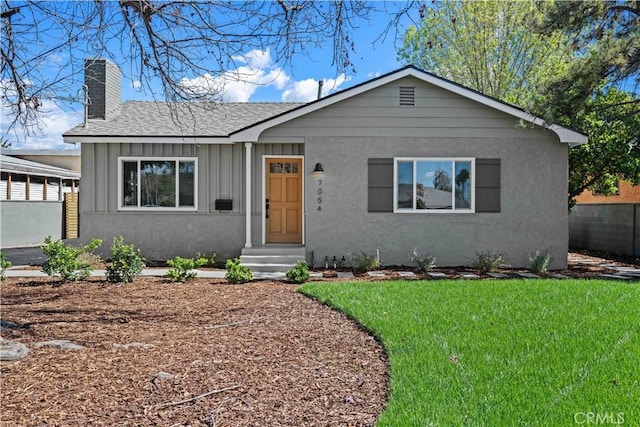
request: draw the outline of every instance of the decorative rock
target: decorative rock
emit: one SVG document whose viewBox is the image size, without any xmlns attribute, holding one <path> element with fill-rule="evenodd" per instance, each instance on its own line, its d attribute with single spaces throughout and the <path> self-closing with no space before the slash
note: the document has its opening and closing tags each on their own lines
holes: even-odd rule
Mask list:
<svg viewBox="0 0 640 427">
<path fill-rule="evenodd" d="M 460 276 L 465 279 L 476 279 L 480 278 L 480 276 L 472 272 L 464 272 L 460 273 Z"/>
<path fill-rule="evenodd" d="M 0 361 L 11 361 L 23 358 L 27 355 L 29 350 L 24 344 L 17 342 L 13 342 L 0 337 Z"/>
<path fill-rule="evenodd" d="M 534 279 L 538 279 L 541 277 L 533 273 L 527 272 L 519 272 L 521 273 L 517 273 L 520 277 Z"/>
<path fill-rule="evenodd" d="M 0 331 L 2 331 L 6 329 L 11 329 L 15 330 L 18 329 L 22 329 L 25 327 L 23 326 L 13 322 L 0 319 Z"/>
<path fill-rule="evenodd" d="M 340 278 L 354 278 L 354 277 L 353 273 L 349 272 L 337 272 L 337 277 Z"/>
<path fill-rule="evenodd" d="M 509 276 L 505 274 L 497 272 L 488 272 L 487 274 L 492 277 L 495 278 L 500 279 L 509 278 Z"/>
<path fill-rule="evenodd" d="M 86 348 L 86 347 L 73 343 L 67 340 L 50 340 L 52 341 L 39 342 L 34 345 L 37 347 L 50 346 L 58 349 L 67 350 L 82 350 Z"/>
<path fill-rule="evenodd" d="M 414 272 L 410 271 L 399 271 L 398 273 L 400 277 L 407 278 L 415 278 L 416 276 L 416 274 Z"/>
<path fill-rule="evenodd" d="M 161 371 L 157 373 L 156 374 L 154 378 L 154 379 L 165 380 L 169 380 L 174 378 L 174 376 L 173 374 L 162 371 Z"/>
<path fill-rule="evenodd" d="M 323 276 L 321 272 L 310 272 L 309 274 L 310 278 L 322 278 Z"/>
<path fill-rule="evenodd" d="M 563 274 L 557 273 L 553 273 L 552 272 L 551 277 L 558 279 L 569 279 L 572 277 Z"/>
<path fill-rule="evenodd" d="M 438 279 L 442 278 L 446 278 L 448 276 L 444 273 L 438 272 L 430 272 L 426 273 L 431 277 L 434 278 L 438 278 Z"/>
<path fill-rule="evenodd" d="M 366 274 L 370 277 L 377 277 L 375 278 L 385 277 L 385 275 L 383 272 L 377 271 L 370 271 Z"/>
</svg>

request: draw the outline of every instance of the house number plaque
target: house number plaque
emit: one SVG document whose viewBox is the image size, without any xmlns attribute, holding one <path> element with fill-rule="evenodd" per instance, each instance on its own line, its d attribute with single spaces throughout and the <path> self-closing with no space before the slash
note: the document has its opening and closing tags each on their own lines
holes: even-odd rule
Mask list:
<svg viewBox="0 0 640 427">
<path fill-rule="evenodd" d="M 318 211 L 322 211 L 322 205 L 323 199 L 322 195 L 323 193 L 322 184 L 323 180 L 321 178 L 319 181 L 318 179 L 317 199 L 317 209 Z"/>
</svg>

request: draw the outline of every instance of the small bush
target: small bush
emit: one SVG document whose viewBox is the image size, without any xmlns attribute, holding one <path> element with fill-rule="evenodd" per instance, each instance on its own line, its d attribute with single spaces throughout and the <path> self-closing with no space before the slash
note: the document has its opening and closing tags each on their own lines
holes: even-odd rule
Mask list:
<svg viewBox="0 0 640 427">
<path fill-rule="evenodd" d="M 294 267 L 286 272 L 286 276 L 288 281 L 299 284 L 305 283 L 310 277 L 309 271 L 309 267 L 305 261 L 299 260 Z"/>
<path fill-rule="evenodd" d="M 55 274 L 60 275 L 65 282 L 80 280 L 87 278 L 100 260 L 99 256 L 92 252 L 102 244 L 101 239 L 94 239 L 87 245 L 77 248 L 72 247 L 65 244 L 60 240 L 53 241 L 50 235 L 46 237 L 45 243 L 42 247 L 42 251 L 48 257 L 41 270 L 51 277 Z"/>
<path fill-rule="evenodd" d="M 202 266 L 214 267 L 217 261 L 218 256 L 216 252 L 198 252 L 196 255 L 196 259 L 203 259 L 205 263 Z"/>
<path fill-rule="evenodd" d="M 251 270 L 245 266 L 241 265 L 240 259 L 236 258 L 237 259 L 228 259 L 226 262 L 225 267 L 227 271 L 225 278 L 228 283 L 235 284 L 245 283 L 250 281 L 253 277 Z"/>
<path fill-rule="evenodd" d="M 374 270 L 378 269 L 380 266 L 380 260 L 376 256 L 370 255 L 362 251 L 359 253 L 355 253 L 349 254 L 349 259 L 353 269 L 356 272 L 362 272 Z"/>
<path fill-rule="evenodd" d="M 529 257 L 530 264 L 530 268 L 534 273 L 538 274 L 547 272 L 552 258 L 549 250 L 536 250 L 535 255 Z"/>
<path fill-rule="evenodd" d="M 434 256 L 421 252 L 416 247 L 410 255 L 410 260 L 417 264 L 418 270 L 422 272 L 427 272 L 436 267 L 436 259 Z"/>
<path fill-rule="evenodd" d="M 178 257 L 167 261 L 168 265 L 171 266 L 165 277 L 169 278 L 173 282 L 184 282 L 195 278 L 197 273 L 193 270 L 205 264 L 207 260 L 200 258 L 198 259 Z"/>
<path fill-rule="evenodd" d="M 5 279 L 5 273 L 6 269 L 11 267 L 12 263 L 11 262 L 6 260 L 6 257 L 4 253 L 0 252 L 0 281 L 6 280 Z"/>
<path fill-rule="evenodd" d="M 472 267 L 482 272 L 488 272 L 496 270 L 502 267 L 508 266 L 505 263 L 503 258 L 504 254 L 500 253 L 495 253 L 491 251 L 481 252 L 476 252 L 476 258 L 473 262 Z"/>
<path fill-rule="evenodd" d="M 145 266 L 145 259 L 141 256 L 140 251 L 135 249 L 133 244 L 129 245 L 125 244 L 122 236 L 113 238 L 111 251 L 112 253 L 111 259 L 112 261 L 110 265 L 106 267 L 106 277 L 108 281 L 118 283 L 122 282 L 127 283 L 133 282 L 134 279 L 139 276 Z"/>
</svg>

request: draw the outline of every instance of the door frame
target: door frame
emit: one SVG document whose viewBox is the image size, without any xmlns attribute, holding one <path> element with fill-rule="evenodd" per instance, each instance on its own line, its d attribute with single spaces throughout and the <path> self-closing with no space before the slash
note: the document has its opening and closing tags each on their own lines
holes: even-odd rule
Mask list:
<svg viewBox="0 0 640 427">
<path fill-rule="evenodd" d="M 266 181 L 267 175 L 266 164 L 268 158 L 282 158 L 301 159 L 302 175 L 302 207 L 301 211 L 302 233 L 301 244 L 305 246 L 305 228 L 305 221 L 306 217 L 305 210 L 305 194 L 306 168 L 304 155 L 284 155 L 270 154 L 268 155 L 262 155 L 262 193 L 261 202 L 262 234 L 261 239 L 262 245 L 266 245 L 266 210 L 265 208 L 267 195 L 266 192 Z"/>
</svg>

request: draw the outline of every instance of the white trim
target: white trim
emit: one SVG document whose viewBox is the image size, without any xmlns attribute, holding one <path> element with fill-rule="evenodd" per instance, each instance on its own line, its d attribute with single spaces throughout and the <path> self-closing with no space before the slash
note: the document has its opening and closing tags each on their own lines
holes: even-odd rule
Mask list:
<svg viewBox="0 0 640 427">
<path fill-rule="evenodd" d="M 232 144 L 240 141 L 231 141 L 227 136 L 217 137 L 193 137 L 171 136 L 89 136 L 63 135 L 63 141 L 66 143 L 137 143 L 178 144 L 199 144 L 203 145 L 210 144 Z"/>
<path fill-rule="evenodd" d="M 252 248 L 252 181 L 251 183 L 252 175 L 252 169 L 251 165 L 252 161 L 252 142 L 248 142 L 244 144 L 245 146 L 245 218 L 245 248 Z"/>
<path fill-rule="evenodd" d="M 198 208 L 198 157 L 177 157 L 173 156 L 169 157 L 147 156 L 120 156 L 118 159 L 118 174 L 117 178 L 118 192 L 118 211 L 129 212 L 197 212 Z M 179 207 L 179 165 L 176 165 L 176 180 L 175 197 L 176 207 L 140 207 L 141 200 L 140 183 L 140 161 L 159 161 L 194 162 L 194 207 Z M 123 196 L 123 184 L 122 175 L 124 162 L 137 162 L 137 189 L 137 206 L 122 206 Z"/>
<path fill-rule="evenodd" d="M 262 132 L 273 127 L 342 101 L 373 89 L 390 83 L 405 77 L 410 76 L 426 82 L 510 115 L 538 126 L 547 128 L 556 134 L 562 142 L 573 146 L 583 144 L 588 141 L 587 136 L 567 128 L 554 124 L 547 125 L 543 119 L 532 115 L 512 106 L 496 100 L 433 75 L 414 68 L 408 67 L 371 81 L 324 98 L 252 126 L 232 134 L 228 137 L 232 142 L 249 141 L 257 142 Z"/>
<path fill-rule="evenodd" d="M 393 213 L 428 214 L 464 214 L 475 213 L 475 191 L 476 173 L 475 158 L 467 157 L 394 157 L 393 174 Z M 416 209 L 417 197 L 416 198 L 417 175 L 417 168 L 416 164 L 421 161 L 426 162 L 430 161 L 437 162 L 451 162 L 452 170 L 455 174 L 455 166 L 454 162 L 471 162 L 470 189 L 471 205 L 469 209 L 455 208 L 455 185 L 452 181 L 452 209 Z M 398 194 L 398 184 L 397 186 L 398 166 L 398 162 L 412 162 L 413 166 L 412 170 L 413 176 L 413 208 L 397 208 Z"/>
<path fill-rule="evenodd" d="M 262 232 L 261 241 L 264 246 L 266 243 L 266 181 L 267 172 L 266 169 L 266 158 L 290 158 L 301 159 L 302 174 L 302 213 L 301 211 L 302 219 L 302 233 L 301 244 L 305 246 L 305 234 L 306 236 L 305 228 L 306 217 L 305 210 L 305 180 L 306 172 L 305 155 L 280 155 L 271 154 L 267 155 L 262 155 L 262 197 L 261 202 Z"/>
</svg>

